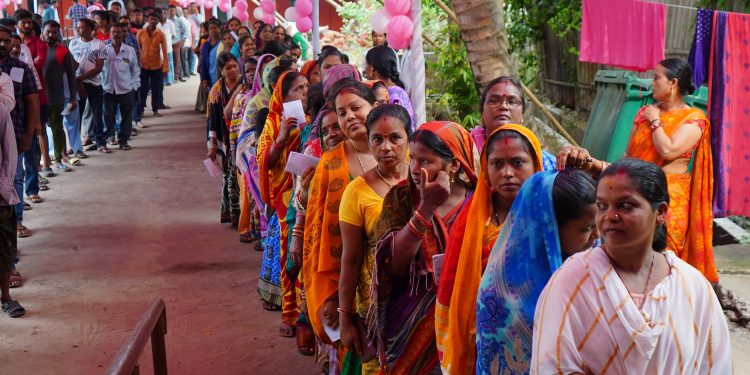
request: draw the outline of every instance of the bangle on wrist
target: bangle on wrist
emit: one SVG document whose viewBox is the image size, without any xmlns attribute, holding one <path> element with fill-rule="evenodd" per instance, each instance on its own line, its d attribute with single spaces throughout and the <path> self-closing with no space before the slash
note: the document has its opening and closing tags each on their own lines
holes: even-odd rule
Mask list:
<svg viewBox="0 0 750 375">
<path fill-rule="evenodd" d="M 430 226 L 430 221 L 425 218 L 420 212 L 418 209 L 414 211 L 414 215 L 413 217 L 417 219 L 420 224 L 422 224 L 423 227 L 426 228 Z"/>
<path fill-rule="evenodd" d="M 650 128 L 653 132 L 654 131 L 660 127 L 662 126 L 661 121 L 660 122 L 658 118 L 657 120 L 652 121 L 650 124 Z"/>
<path fill-rule="evenodd" d="M 357 315 L 356 314 L 350 311 L 343 309 L 339 307 L 337 310 L 339 313 L 347 317 L 353 318 Z"/>
<path fill-rule="evenodd" d="M 414 235 L 421 238 L 422 235 L 420 231 L 417 229 L 412 220 L 409 220 L 407 223 L 407 227 L 410 232 Z"/>
</svg>

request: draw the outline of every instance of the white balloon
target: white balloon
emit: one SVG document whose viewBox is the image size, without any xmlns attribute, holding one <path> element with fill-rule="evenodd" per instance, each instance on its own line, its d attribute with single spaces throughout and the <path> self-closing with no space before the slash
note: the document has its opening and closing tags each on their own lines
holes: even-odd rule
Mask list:
<svg viewBox="0 0 750 375">
<path fill-rule="evenodd" d="M 386 33 L 388 25 L 391 19 L 390 15 L 389 15 L 385 9 L 381 9 L 371 15 L 370 19 L 371 27 L 372 25 L 372 30 L 378 33 Z"/>
<path fill-rule="evenodd" d="M 295 8 L 294 7 L 291 7 L 287 8 L 284 14 L 286 19 L 290 22 L 295 22 L 298 18 L 298 14 Z"/>
<path fill-rule="evenodd" d="M 254 9 L 253 14 L 254 18 L 257 20 L 258 20 L 262 21 L 265 14 L 264 13 L 263 9 L 262 9 L 259 7 L 258 7 Z"/>
</svg>

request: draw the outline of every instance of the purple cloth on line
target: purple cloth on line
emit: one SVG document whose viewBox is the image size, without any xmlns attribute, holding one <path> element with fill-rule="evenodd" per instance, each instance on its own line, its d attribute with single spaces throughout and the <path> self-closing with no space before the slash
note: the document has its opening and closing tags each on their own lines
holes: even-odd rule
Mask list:
<svg viewBox="0 0 750 375">
<path fill-rule="evenodd" d="M 715 217 L 724 217 L 726 212 L 727 178 L 724 169 L 723 161 L 727 158 L 730 151 L 730 145 L 724 143 L 724 127 L 729 128 L 731 124 L 724 122 L 725 86 L 725 79 L 730 79 L 724 75 L 726 27 L 727 14 L 723 12 L 716 12 L 715 23 L 713 30 L 714 46 L 712 53 L 713 64 L 711 73 L 710 90 L 709 116 L 711 124 L 711 145 L 713 158 L 714 178 L 714 187 L 713 212 Z"/>
<path fill-rule="evenodd" d="M 693 69 L 693 81 L 697 89 L 708 81 L 708 74 L 711 51 L 711 45 L 713 26 L 714 11 L 709 9 L 698 9 L 697 13 L 694 40 L 689 54 L 688 61 L 691 65 Z"/>
</svg>

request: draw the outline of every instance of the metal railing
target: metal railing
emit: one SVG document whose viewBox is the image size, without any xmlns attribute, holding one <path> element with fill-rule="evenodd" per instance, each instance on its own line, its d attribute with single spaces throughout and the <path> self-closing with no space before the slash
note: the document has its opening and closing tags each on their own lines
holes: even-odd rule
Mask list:
<svg viewBox="0 0 750 375">
<path fill-rule="evenodd" d="M 156 298 L 139 320 L 129 339 L 124 344 L 105 374 L 108 375 L 135 375 L 140 374 L 138 361 L 150 337 L 152 350 L 154 375 L 167 375 L 167 364 L 166 357 L 165 336 L 167 332 L 166 309 L 165 304 L 162 299 Z"/>
</svg>

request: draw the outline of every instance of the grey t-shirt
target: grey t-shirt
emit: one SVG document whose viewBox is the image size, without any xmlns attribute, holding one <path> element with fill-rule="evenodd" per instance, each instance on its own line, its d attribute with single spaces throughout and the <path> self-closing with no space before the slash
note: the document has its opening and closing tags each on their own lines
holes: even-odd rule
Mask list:
<svg viewBox="0 0 750 375">
<path fill-rule="evenodd" d="M 76 88 L 75 64 L 71 53 L 67 50 L 63 61 L 63 65 L 58 64 L 56 53 L 56 47 L 48 47 L 44 69 L 44 79 L 46 93 L 49 105 L 62 105 L 65 103 L 64 86 L 63 80 L 68 78 L 68 88 Z"/>
</svg>

